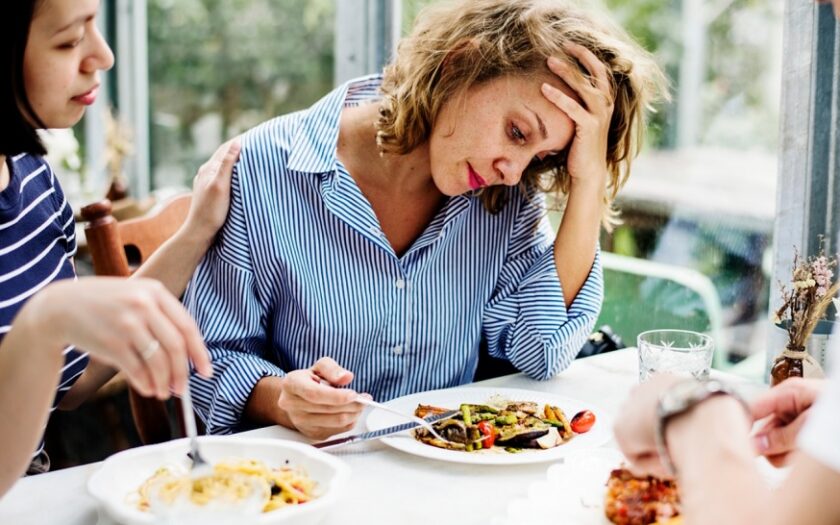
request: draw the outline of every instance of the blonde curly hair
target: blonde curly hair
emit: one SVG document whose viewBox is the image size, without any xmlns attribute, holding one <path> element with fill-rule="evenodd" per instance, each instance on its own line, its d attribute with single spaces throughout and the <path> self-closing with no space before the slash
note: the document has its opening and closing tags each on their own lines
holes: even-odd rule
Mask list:
<svg viewBox="0 0 840 525">
<path fill-rule="evenodd" d="M 608 141 L 607 164 L 610 175 L 604 198 L 606 206 L 603 223 L 608 229 L 618 221 L 612 206 L 614 198 L 629 176 L 632 159 L 637 155 L 643 140 L 645 112 L 657 98 L 667 97 L 667 81 L 652 57 L 623 30 L 588 8 L 584 9 L 573 0 L 459 0 L 440 2 L 424 9 L 418 16 L 412 32 L 399 43 L 395 60 L 385 68 L 381 90 L 383 95 L 377 126 L 377 142 L 382 153 L 405 154 L 426 141 L 444 104 L 462 95 L 471 87 L 504 76 L 554 75 L 547 67 L 547 57 L 553 56 L 573 65 L 583 79 L 590 76 L 587 70 L 563 48 L 567 41 L 585 46 L 607 67 L 615 99 Z M 536 188 L 556 197 L 561 208 L 570 189 L 571 180 L 566 167 L 566 151 L 541 161 L 535 159 L 527 168 L 519 184 L 525 188 Z M 482 190 L 481 199 L 490 213 L 497 213 L 505 204 L 506 188 L 490 187 Z"/>
</svg>

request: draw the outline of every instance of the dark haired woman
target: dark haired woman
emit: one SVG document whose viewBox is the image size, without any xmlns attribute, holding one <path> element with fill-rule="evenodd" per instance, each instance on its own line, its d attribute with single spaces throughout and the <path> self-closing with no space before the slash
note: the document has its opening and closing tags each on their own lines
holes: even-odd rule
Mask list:
<svg viewBox="0 0 840 525">
<path fill-rule="evenodd" d="M 17 0 L 6 4 L 0 22 L 0 68 L 5 72 L 0 83 L 0 451 L 0 496 L 25 472 L 45 471 L 50 464 L 40 441 L 50 411 L 57 406 L 68 407 L 79 404 L 120 369 L 138 392 L 163 399 L 184 389 L 189 358 L 198 372 L 208 377 L 213 371 L 197 327 L 176 298 L 225 219 L 229 201 L 229 178 L 239 145 L 224 145 L 195 178 L 193 207 L 183 228 L 132 279 L 98 278 L 76 279 L 72 257 L 77 251 L 73 215 L 53 172 L 42 156 L 45 152 L 35 130 L 46 128 L 65 128 L 75 125 L 98 94 L 99 74 L 113 66 L 113 56 L 94 23 L 99 0 Z"/>
</svg>

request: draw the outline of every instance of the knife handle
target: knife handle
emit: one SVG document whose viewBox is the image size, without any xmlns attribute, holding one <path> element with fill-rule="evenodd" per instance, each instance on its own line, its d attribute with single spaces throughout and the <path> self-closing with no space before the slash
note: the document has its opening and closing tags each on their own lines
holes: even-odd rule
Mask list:
<svg viewBox="0 0 840 525">
<path fill-rule="evenodd" d="M 333 448 L 344 445 L 351 444 L 357 440 L 357 436 L 349 436 L 316 443 L 313 443 L 312 446 L 319 449 L 326 449 Z"/>
</svg>

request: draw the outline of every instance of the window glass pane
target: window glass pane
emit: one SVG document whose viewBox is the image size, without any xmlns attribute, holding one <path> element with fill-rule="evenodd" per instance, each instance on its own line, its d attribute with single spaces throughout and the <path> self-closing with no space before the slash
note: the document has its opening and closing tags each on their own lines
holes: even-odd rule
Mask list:
<svg viewBox="0 0 840 525">
<path fill-rule="evenodd" d="M 155 187 L 188 184 L 197 169 L 223 141 L 269 118 L 306 107 L 331 89 L 333 81 L 334 0 L 149 0 L 148 24 L 149 46 L 150 117 L 153 183 Z"/>
<path fill-rule="evenodd" d="M 752 353 L 764 354 L 770 267 L 770 252 L 775 204 L 779 103 L 781 76 L 782 3 L 741 0 L 714 2 L 699 0 L 607 0 L 608 7 L 631 34 L 656 55 L 671 79 L 673 102 L 661 105 L 652 119 L 647 145 L 618 201 L 626 223 L 602 239 L 603 247 L 613 252 L 690 270 L 683 277 L 693 284 L 686 289 L 670 283 L 672 290 L 665 290 L 664 280 L 648 276 L 644 284 L 630 283 L 639 301 L 665 306 L 666 313 L 655 312 L 647 319 L 636 322 L 638 328 L 722 325 L 717 332 L 719 350 L 728 358 L 717 363 L 721 368 Z M 703 276 L 713 283 L 718 301 L 705 300 L 696 291 Z M 742 366 L 740 371 L 758 378 L 763 372 L 763 358 Z M 606 292 L 620 298 L 627 294 L 616 274 L 611 276 L 616 286 Z M 618 311 L 609 321 L 624 327 L 631 313 Z M 718 302 L 721 321 L 708 320 L 707 312 Z M 625 329 L 632 345 L 637 330 Z M 668 318 L 678 312 L 684 320 Z"/>
</svg>

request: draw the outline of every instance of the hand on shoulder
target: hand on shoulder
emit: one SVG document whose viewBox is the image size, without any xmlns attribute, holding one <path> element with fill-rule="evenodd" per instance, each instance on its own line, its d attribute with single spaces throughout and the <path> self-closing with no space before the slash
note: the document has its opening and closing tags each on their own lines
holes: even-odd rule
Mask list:
<svg viewBox="0 0 840 525">
<path fill-rule="evenodd" d="M 220 146 L 209 160 L 202 165 L 195 177 L 193 184 L 192 201 L 189 214 L 182 230 L 191 236 L 204 241 L 209 245 L 226 220 L 230 204 L 231 179 L 233 168 L 239 157 L 241 147 L 238 137 Z"/>
</svg>

